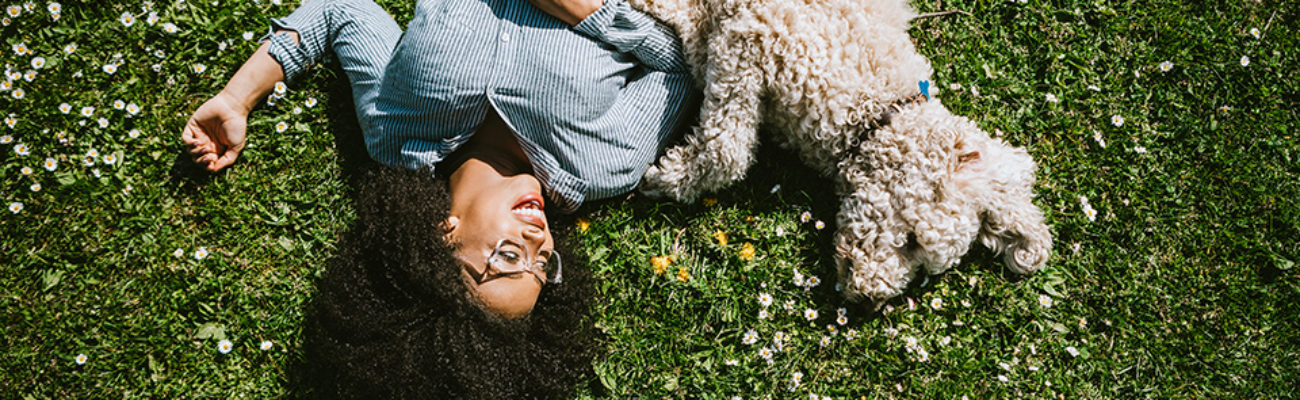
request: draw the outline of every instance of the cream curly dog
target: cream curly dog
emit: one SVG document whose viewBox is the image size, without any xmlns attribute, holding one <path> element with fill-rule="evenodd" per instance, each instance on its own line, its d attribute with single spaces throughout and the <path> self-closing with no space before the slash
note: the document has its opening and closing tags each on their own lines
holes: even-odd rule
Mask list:
<svg viewBox="0 0 1300 400">
<path fill-rule="evenodd" d="M 920 95 L 919 81 L 929 81 L 933 71 L 926 58 L 918 53 L 906 30 L 915 12 L 902 0 L 630 0 L 631 4 L 676 27 L 705 94 L 698 123 L 679 146 L 670 148 L 645 175 L 642 192 L 689 202 L 704 193 L 720 189 L 742 178 L 754 161 L 759 125 L 784 147 L 795 150 L 805 163 L 836 181 L 841 200 L 835 239 L 840 287 L 851 300 L 870 299 L 878 304 L 901 293 L 919 270 L 936 275 L 957 264 L 975 239 L 1004 256 L 1009 269 L 1021 274 L 1036 271 L 1049 259 L 1052 238 L 1041 211 L 1031 202 L 1036 164 L 1025 150 L 992 137 L 966 118 L 953 114 L 938 101 Z"/>
</svg>

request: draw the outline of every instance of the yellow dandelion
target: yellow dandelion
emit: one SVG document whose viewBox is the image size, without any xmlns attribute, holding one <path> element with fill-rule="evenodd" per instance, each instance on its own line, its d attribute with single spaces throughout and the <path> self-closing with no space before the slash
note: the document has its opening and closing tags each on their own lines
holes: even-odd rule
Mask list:
<svg viewBox="0 0 1300 400">
<path fill-rule="evenodd" d="M 717 230 L 713 235 L 713 237 L 717 242 L 719 246 L 727 246 L 728 242 L 727 235 L 722 230 Z"/>
<path fill-rule="evenodd" d="M 716 205 L 718 201 L 716 198 L 705 198 L 702 200 L 702 204 L 707 207 L 712 207 Z"/>
<path fill-rule="evenodd" d="M 672 257 L 666 256 L 655 256 L 651 258 L 652 268 L 656 274 L 661 274 L 665 273 L 668 268 L 671 264 L 673 260 Z"/>
<path fill-rule="evenodd" d="M 689 271 L 686 267 L 680 267 L 676 275 L 677 279 L 682 282 L 688 282 L 691 278 Z"/>
<path fill-rule="evenodd" d="M 584 233 L 588 231 L 590 226 L 590 221 L 584 218 L 578 218 L 575 223 L 579 231 L 580 232 Z"/>
<path fill-rule="evenodd" d="M 741 249 L 738 254 L 739 258 L 744 261 L 749 261 L 753 259 L 755 255 L 755 249 L 752 243 L 746 242 Z"/>
</svg>

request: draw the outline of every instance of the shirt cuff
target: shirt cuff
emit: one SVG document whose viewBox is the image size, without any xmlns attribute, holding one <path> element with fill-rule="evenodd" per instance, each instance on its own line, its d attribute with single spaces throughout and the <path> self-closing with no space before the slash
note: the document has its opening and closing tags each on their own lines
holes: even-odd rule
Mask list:
<svg viewBox="0 0 1300 400">
<path fill-rule="evenodd" d="M 621 51 L 628 52 L 639 46 L 645 39 L 647 32 L 654 28 L 655 21 L 651 18 L 634 10 L 624 0 L 606 0 L 602 6 L 578 24 L 573 27 L 574 30 L 612 45 Z"/>
</svg>

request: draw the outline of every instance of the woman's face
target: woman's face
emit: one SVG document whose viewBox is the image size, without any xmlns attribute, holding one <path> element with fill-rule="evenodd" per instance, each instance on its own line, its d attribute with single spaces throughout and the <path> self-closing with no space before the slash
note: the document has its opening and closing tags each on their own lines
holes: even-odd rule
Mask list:
<svg viewBox="0 0 1300 400">
<path fill-rule="evenodd" d="M 547 259 L 555 250 L 544 209 L 544 202 L 539 181 L 529 173 L 504 176 L 485 161 L 469 158 L 456 172 L 452 180 L 452 204 L 448 224 L 447 239 L 456 245 L 456 250 L 463 265 L 462 275 L 466 283 L 490 311 L 508 319 L 525 315 L 534 307 L 545 276 L 538 277 L 530 272 L 504 274 L 489 270 L 489 259 L 495 250 L 502 248 L 510 250 L 523 258 L 524 265 L 532 265 Z"/>
</svg>

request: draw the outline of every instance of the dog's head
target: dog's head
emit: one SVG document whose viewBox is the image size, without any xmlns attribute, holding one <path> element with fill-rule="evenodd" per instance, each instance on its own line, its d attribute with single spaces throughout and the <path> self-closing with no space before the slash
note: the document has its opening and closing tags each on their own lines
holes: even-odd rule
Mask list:
<svg viewBox="0 0 1300 400">
<path fill-rule="evenodd" d="M 1052 241 L 1041 212 L 1031 201 L 1036 166 L 1026 151 L 991 136 L 968 119 L 952 114 L 936 100 L 905 106 L 856 150 L 858 154 L 840 165 L 843 199 L 837 220 L 839 225 L 835 240 L 841 281 L 851 299 L 865 295 L 879 301 L 899 294 L 921 266 L 930 274 L 938 274 L 958 263 L 976 239 L 995 252 L 1004 254 L 1008 267 L 1019 274 L 1035 271 L 1046 262 Z"/>
</svg>

